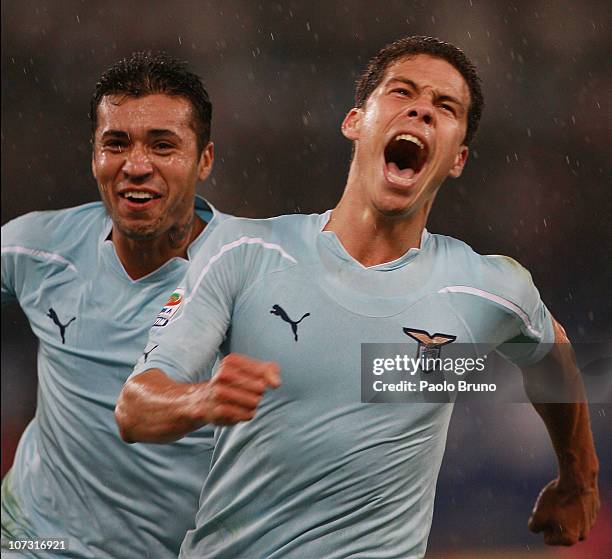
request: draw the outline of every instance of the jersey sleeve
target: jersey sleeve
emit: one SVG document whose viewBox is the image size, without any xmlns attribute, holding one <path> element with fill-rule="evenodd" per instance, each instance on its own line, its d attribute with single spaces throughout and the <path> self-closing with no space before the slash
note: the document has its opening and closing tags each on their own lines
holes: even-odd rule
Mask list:
<svg viewBox="0 0 612 559">
<path fill-rule="evenodd" d="M 3 250 L 1 257 L 1 303 L 2 307 L 16 300 L 15 283 L 15 271 L 16 269 L 14 256 Z M 4 236 L 4 231 L 1 232 Z"/>
<path fill-rule="evenodd" d="M 4 225 L 1 230 L 2 243 L 1 254 L 1 306 L 19 300 L 22 290 L 27 289 L 26 282 L 33 276 L 27 273 L 28 264 L 49 254 L 40 249 L 40 244 L 37 234 L 41 228 L 40 223 L 37 223 L 36 213 L 30 213 L 12 220 Z M 31 288 L 36 290 L 36 285 L 32 284 Z M 30 283 L 34 282 L 33 278 Z"/>
<path fill-rule="evenodd" d="M 160 311 L 150 331 L 148 343 L 130 378 L 147 370 L 157 368 L 176 381 L 193 383 L 207 380 L 218 355 L 218 350 L 225 339 L 229 326 L 235 300 L 244 282 L 243 271 L 239 250 L 233 250 L 231 244 L 225 243 L 222 227 L 218 227 L 210 236 L 191 264 L 182 284 L 170 294 L 167 302 Z"/>
<path fill-rule="evenodd" d="M 513 259 L 505 257 L 488 257 L 497 259 L 495 263 L 499 268 L 499 276 L 506 299 L 505 303 L 509 313 L 509 318 L 515 325 L 509 329 L 510 333 L 505 341 L 496 349 L 500 354 L 517 365 L 522 366 L 534 364 L 543 358 L 551 348 L 554 341 L 554 333 L 551 315 L 542 300 L 529 272 Z"/>
</svg>

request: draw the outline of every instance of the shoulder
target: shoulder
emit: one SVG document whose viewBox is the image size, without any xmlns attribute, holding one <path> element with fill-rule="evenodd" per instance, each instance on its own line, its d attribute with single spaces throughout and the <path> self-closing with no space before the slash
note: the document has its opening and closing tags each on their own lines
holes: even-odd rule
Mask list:
<svg viewBox="0 0 612 559">
<path fill-rule="evenodd" d="M 221 244 L 231 248 L 241 246 L 250 251 L 274 250 L 287 255 L 294 253 L 303 253 L 305 247 L 311 244 L 313 236 L 321 225 L 321 214 L 293 214 L 264 219 L 255 219 L 227 216 L 218 223 L 213 234 L 217 245 Z"/>
<path fill-rule="evenodd" d="M 13 252 L 26 255 L 39 251 L 62 254 L 67 255 L 83 247 L 84 243 L 93 238 L 97 242 L 105 227 L 108 222 L 108 218 L 102 202 L 94 202 L 66 209 L 31 212 L 10 221 L 2 227 L 2 253 Z"/>
<path fill-rule="evenodd" d="M 251 234 L 259 234 L 267 237 L 282 236 L 288 234 L 294 236 L 316 228 L 321 219 L 321 214 L 288 214 L 269 218 L 259 219 L 247 218 L 232 216 L 224 214 L 225 219 L 218 227 L 223 227 L 229 230 L 240 231 Z"/>
<path fill-rule="evenodd" d="M 445 292 L 461 292 L 484 297 L 500 303 L 502 299 L 522 308 L 531 309 L 539 300 L 539 295 L 529 271 L 513 258 L 501 255 L 483 255 L 478 253 L 466 243 L 451 237 L 440 235 L 432 235 L 432 239 L 436 252 L 445 256 L 444 261 L 448 273 L 444 275 L 451 279 L 451 284 L 443 286 Z"/>
<path fill-rule="evenodd" d="M 321 215 L 299 215 L 295 214 L 266 219 L 254 219 L 235 217 L 228 217 L 217 224 L 196 254 L 190 267 L 188 283 L 198 286 L 203 278 L 211 271 L 228 285 L 247 286 L 272 273 L 288 270 L 301 263 L 308 257 L 313 245 L 308 238 L 310 231 L 316 230 L 316 224 L 320 221 Z"/>
</svg>

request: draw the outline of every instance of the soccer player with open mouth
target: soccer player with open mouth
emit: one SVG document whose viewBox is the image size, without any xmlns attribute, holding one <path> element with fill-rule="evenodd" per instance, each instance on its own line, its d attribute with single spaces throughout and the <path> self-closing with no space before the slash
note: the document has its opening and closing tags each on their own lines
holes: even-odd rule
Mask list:
<svg viewBox="0 0 612 559">
<path fill-rule="evenodd" d="M 422 558 L 425 552 L 432 517 L 436 481 L 442 458 L 453 404 L 421 400 L 383 405 L 361 400 L 361 343 L 412 343 L 415 355 L 445 353 L 455 343 L 474 348 L 478 341 L 521 367 L 527 392 L 547 427 L 559 460 L 559 477 L 544 487 L 530 521 L 531 530 L 544 533 L 545 543 L 568 546 L 588 536 L 599 507 L 597 483 L 598 467 L 583 390 L 564 331 L 545 307 L 527 271 L 511 258 L 479 255 L 463 242 L 425 230 L 430 209 L 444 181 L 462 174 L 484 104 L 476 68 L 458 48 L 433 38 L 413 37 L 395 42 L 379 52 L 358 81 L 355 104 L 342 123 L 342 131 L 355 147 L 344 192 L 337 206 L 324 214 L 283 216 L 267 220 L 228 219 L 217 228 L 180 287 L 185 293 L 182 308 L 150 332 L 148 360 L 141 358 L 118 400 L 116 414 L 122 435 L 126 441 L 163 442 L 179 439 L 204 424 L 216 424 L 216 447 L 193 530 L 186 535 L 179 557 L 220 559 L 255 558 Z M 537 398 L 537 379 L 551 372 L 569 397 L 566 404 L 546 404 Z M 225 356 L 214 377 L 207 374 L 219 348 Z"/>
</svg>

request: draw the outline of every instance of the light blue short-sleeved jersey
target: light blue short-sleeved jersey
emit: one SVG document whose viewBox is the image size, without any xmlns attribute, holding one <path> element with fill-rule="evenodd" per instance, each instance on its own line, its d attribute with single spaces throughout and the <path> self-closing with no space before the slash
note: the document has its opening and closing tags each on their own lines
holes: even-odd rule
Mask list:
<svg viewBox="0 0 612 559">
<path fill-rule="evenodd" d="M 451 334 L 464 343 L 487 342 L 491 349 L 498 348 L 522 365 L 540 359 L 553 336 L 551 319 L 527 272 L 510 258 L 478 255 L 468 245 L 448 237 L 423 233 L 420 249 L 412 249 L 393 262 L 365 268 L 349 256 L 334 233 L 322 231 L 330 213 L 319 215 L 294 215 L 265 220 L 230 219 L 218 226 L 177 292 L 183 300 L 171 310 L 163 309 L 150 335 L 146 363 L 142 357 L 133 374 L 158 367 L 179 382 L 204 381 L 219 346 L 224 354 L 236 352 L 280 364 L 282 386 L 265 394 L 253 421 L 216 429 L 216 446 L 194 529 L 187 534 L 179 557 L 227 559 L 250 558 L 414 558 L 424 556 L 432 516 L 435 488 L 452 408 L 451 404 L 365 404 L 360 401 L 361 343 L 418 343 L 404 334 L 403 327 Z M 502 344 L 518 336 L 531 339 L 534 344 L 520 344 L 523 355 Z"/>
<path fill-rule="evenodd" d="M 147 339 L 147 333 L 160 307 L 185 273 L 190 261 L 175 257 L 154 272 L 136 281 L 130 279 L 119 261 L 109 236 L 112 224 L 102 203 L 92 203 L 65 210 L 32 213 L 11 221 L 2 228 L 2 302 L 18 301 L 39 341 L 38 362 L 38 397 L 36 414 L 20 440 L 13 466 L 2 484 L 2 537 L 45 537 L 68 538 L 70 551 L 61 557 L 120 559 L 175 557 L 186 530 L 192 526 L 203 481 L 208 472 L 213 443 L 212 428 L 201 430 L 173 445 L 126 444 L 120 439 L 114 413 L 117 397 Z M 188 249 L 191 260 L 224 215 L 214 211 L 203 199 L 196 198 L 196 212 L 209 224 Z"/>
</svg>

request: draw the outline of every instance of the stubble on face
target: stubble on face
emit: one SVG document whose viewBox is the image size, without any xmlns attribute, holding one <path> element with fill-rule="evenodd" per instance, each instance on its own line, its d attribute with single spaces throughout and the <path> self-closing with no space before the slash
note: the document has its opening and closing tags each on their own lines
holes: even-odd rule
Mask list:
<svg viewBox="0 0 612 559">
<path fill-rule="evenodd" d="M 139 98 L 109 96 L 103 100 L 99 108 L 100 133 L 105 130 L 119 130 L 117 145 L 107 149 L 99 133 L 94 146 L 93 166 L 101 197 L 119 235 L 133 241 L 148 241 L 166 236 L 170 245 L 180 247 L 192 230 L 195 218 L 193 203 L 194 189 L 198 171 L 199 151 L 192 123 L 193 118 L 192 107 L 183 98 L 155 94 Z M 141 185 L 146 188 L 151 188 L 162 196 L 162 206 L 153 207 L 150 211 L 143 211 L 140 216 L 121 209 L 121 201 L 116 192 L 118 176 L 120 176 L 123 188 L 130 183 L 135 191 Z M 131 149 L 132 143 L 139 142 L 150 153 L 151 171 L 142 170 L 142 177 L 135 174 L 131 177 L 121 175 L 125 159 L 119 146 L 124 142 L 126 150 Z M 156 145 L 158 141 L 175 147 L 158 153 Z M 169 133 L 160 136 L 165 129 Z"/>
<path fill-rule="evenodd" d="M 165 214 L 158 216 L 154 221 L 148 220 L 139 223 L 132 220 L 124 220 L 112 207 L 107 201 L 100 186 L 101 197 L 107 211 L 113 222 L 115 228 L 125 237 L 130 240 L 140 242 L 150 241 L 165 236 L 168 238 L 170 248 L 179 248 L 183 246 L 192 233 L 196 217 L 195 211 L 192 203 L 190 206 L 192 210 L 188 213 L 183 211 L 183 219 L 174 221 L 168 230 L 164 229 Z"/>
<path fill-rule="evenodd" d="M 126 223 L 119 215 L 113 215 L 107 204 L 107 209 L 116 229 L 120 231 L 122 235 L 131 240 L 136 241 L 147 241 L 152 240 L 161 236 L 162 232 L 160 228 L 163 218 L 161 216 L 152 222 L 148 221 L 142 224 L 134 223 L 133 220 Z"/>
</svg>

